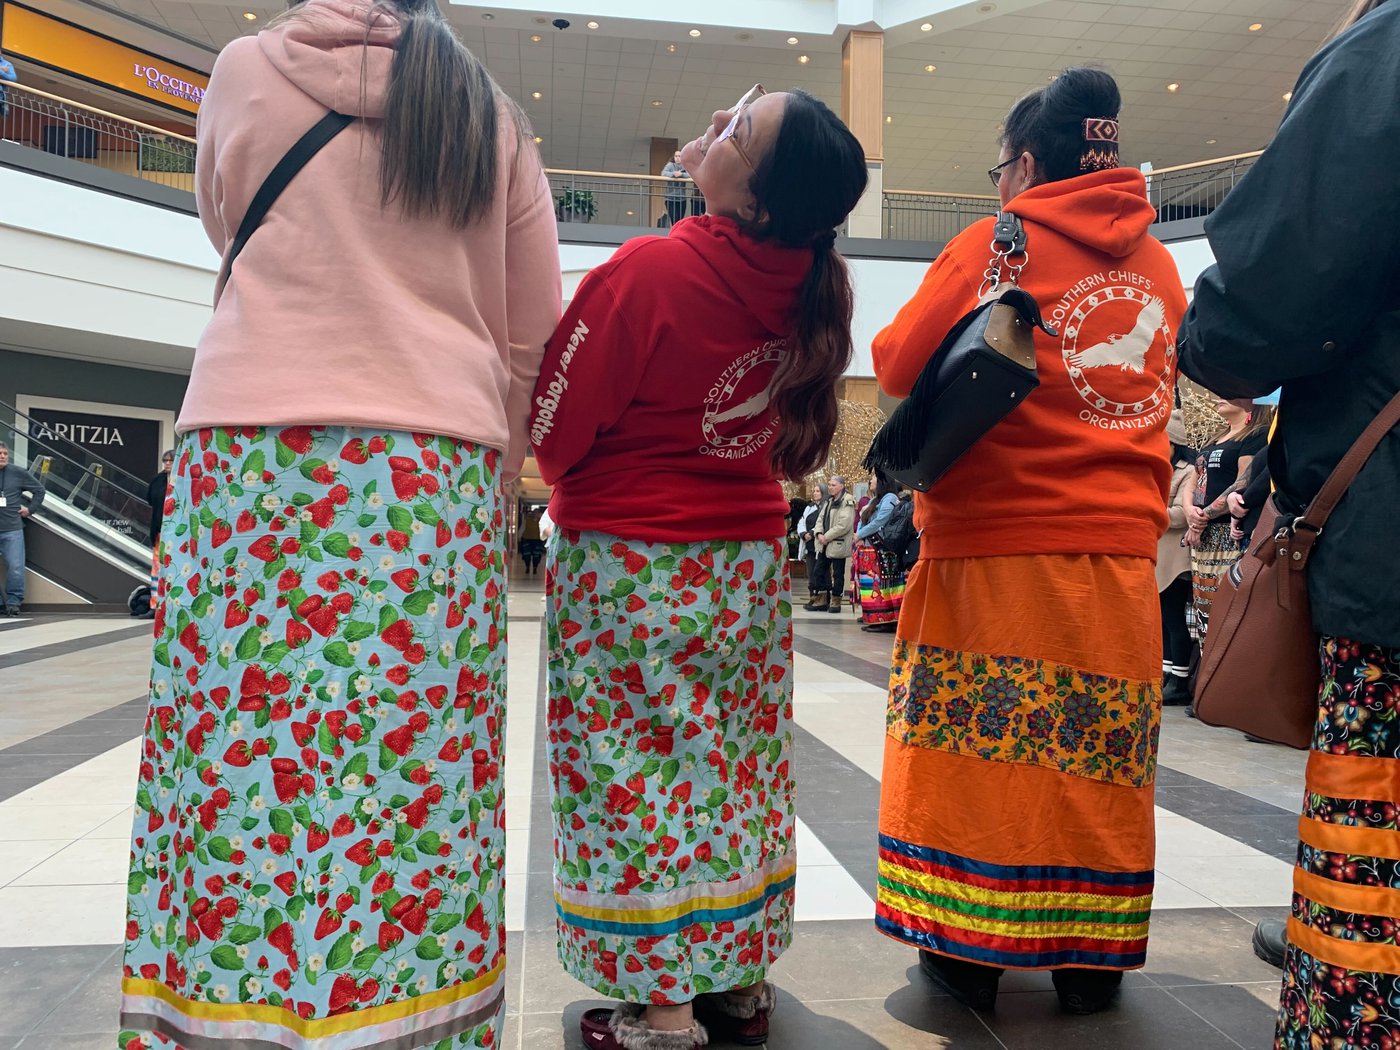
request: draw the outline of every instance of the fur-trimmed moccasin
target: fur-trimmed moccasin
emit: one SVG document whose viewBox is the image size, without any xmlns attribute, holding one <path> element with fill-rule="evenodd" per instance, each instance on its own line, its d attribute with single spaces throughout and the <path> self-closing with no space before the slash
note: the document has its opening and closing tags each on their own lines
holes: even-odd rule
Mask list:
<svg viewBox="0 0 1400 1050">
<path fill-rule="evenodd" d="M 707 994 L 697 997 L 694 1006 L 697 1015 L 725 1039 L 741 1046 L 762 1046 L 767 1042 L 769 1030 L 769 1018 L 776 1005 L 776 990 L 770 982 L 765 982 L 760 992 L 755 995 L 746 995 L 730 992 Z"/>
<path fill-rule="evenodd" d="M 708 1045 L 708 1035 L 704 1026 L 695 1020 L 689 1028 L 673 1031 L 656 1030 L 645 1020 L 643 1007 L 638 1004 L 623 1004 L 615 1008 L 603 1007 L 591 1009 L 585 1012 L 580 1022 L 584 1045 L 591 1050 L 691 1050 Z"/>
</svg>

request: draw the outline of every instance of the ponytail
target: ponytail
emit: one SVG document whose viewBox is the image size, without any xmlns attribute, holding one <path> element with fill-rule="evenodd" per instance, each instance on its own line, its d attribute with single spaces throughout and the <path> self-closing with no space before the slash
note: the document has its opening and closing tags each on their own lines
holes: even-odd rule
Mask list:
<svg viewBox="0 0 1400 1050">
<path fill-rule="evenodd" d="M 826 465 L 838 418 L 835 382 L 848 368 L 852 354 L 853 295 L 847 265 L 835 248 L 836 232 L 865 191 L 868 177 L 864 153 L 858 140 L 825 104 L 804 91 L 791 91 L 774 146 L 755 174 L 751 187 L 766 222 L 752 230 L 755 236 L 813 252 L 813 261 L 802 287 L 787 349 L 774 374 L 770 396 L 781 426 L 769 449 L 770 463 L 779 475 L 797 480 Z"/>
<path fill-rule="evenodd" d="M 480 61 L 459 41 L 433 0 L 399 0 L 387 5 L 403 26 L 391 70 L 385 105 L 380 171 L 381 199 L 385 208 L 396 202 L 404 216 L 412 218 L 438 217 L 456 228 L 464 228 L 490 210 L 495 196 L 497 170 L 498 94 L 494 81 Z"/>
<path fill-rule="evenodd" d="M 835 380 L 849 368 L 853 347 L 850 329 L 853 313 L 853 298 L 847 263 L 834 248 L 834 240 L 816 248 L 813 263 L 802 286 L 794 336 L 772 380 L 772 402 L 782 425 L 770 449 L 770 460 L 777 472 L 786 478 L 799 479 L 825 466 L 838 420 Z"/>
</svg>

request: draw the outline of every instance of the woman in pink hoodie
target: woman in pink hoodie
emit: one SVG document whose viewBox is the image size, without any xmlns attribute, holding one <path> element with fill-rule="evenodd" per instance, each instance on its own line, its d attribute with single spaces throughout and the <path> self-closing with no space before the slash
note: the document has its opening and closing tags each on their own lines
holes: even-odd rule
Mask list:
<svg viewBox="0 0 1400 1050">
<path fill-rule="evenodd" d="M 523 461 L 528 400 L 561 304 L 556 232 L 548 188 L 522 115 L 451 32 L 432 0 L 306 0 L 257 36 L 233 42 L 218 58 L 200 116 L 197 185 L 200 218 L 226 262 L 213 317 L 197 346 L 166 510 L 150 707 L 140 772 L 129 878 L 121 1044 L 301 1048 L 324 1045 L 489 1047 L 498 1044 L 504 965 L 501 737 L 505 680 L 502 485 Z M 292 145 L 332 111 L 353 118 L 296 173 L 234 261 L 230 247 L 260 186 Z"/>
</svg>

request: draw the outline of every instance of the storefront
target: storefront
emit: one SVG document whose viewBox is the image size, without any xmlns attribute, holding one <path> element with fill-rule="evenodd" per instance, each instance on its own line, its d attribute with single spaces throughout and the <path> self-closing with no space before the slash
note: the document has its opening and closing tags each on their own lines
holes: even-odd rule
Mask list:
<svg viewBox="0 0 1400 1050">
<path fill-rule="evenodd" d="M 183 135 L 193 135 L 195 118 L 208 83 L 207 73 L 17 2 L 0 4 L 0 48 L 15 64 L 23 85 Z"/>
</svg>

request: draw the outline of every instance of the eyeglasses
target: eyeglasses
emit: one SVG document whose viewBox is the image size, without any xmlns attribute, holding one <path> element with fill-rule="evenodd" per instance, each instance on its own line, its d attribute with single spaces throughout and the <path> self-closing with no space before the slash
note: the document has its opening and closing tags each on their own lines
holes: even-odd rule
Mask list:
<svg viewBox="0 0 1400 1050">
<path fill-rule="evenodd" d="M 1005 169 L 1020 159 L 1021 154 L 1018 155 L 993 167 L 987 171 L 988 176 L 993 186 L 999 189 L 1001 176 Z"/>
<path fill-rule="evenodd" d="M 733 108 L 733 116 L 722 132 L 713 140 L 712 147 L 726 140 L 732 140 L 741 157 L 750 169 L 756 171 L 755 166 L 735 136 L 736 131 L 744 112 L 752 102 L 767 92 L 761 84 L 756 84 L 743 95 Z"/>
</svg>

